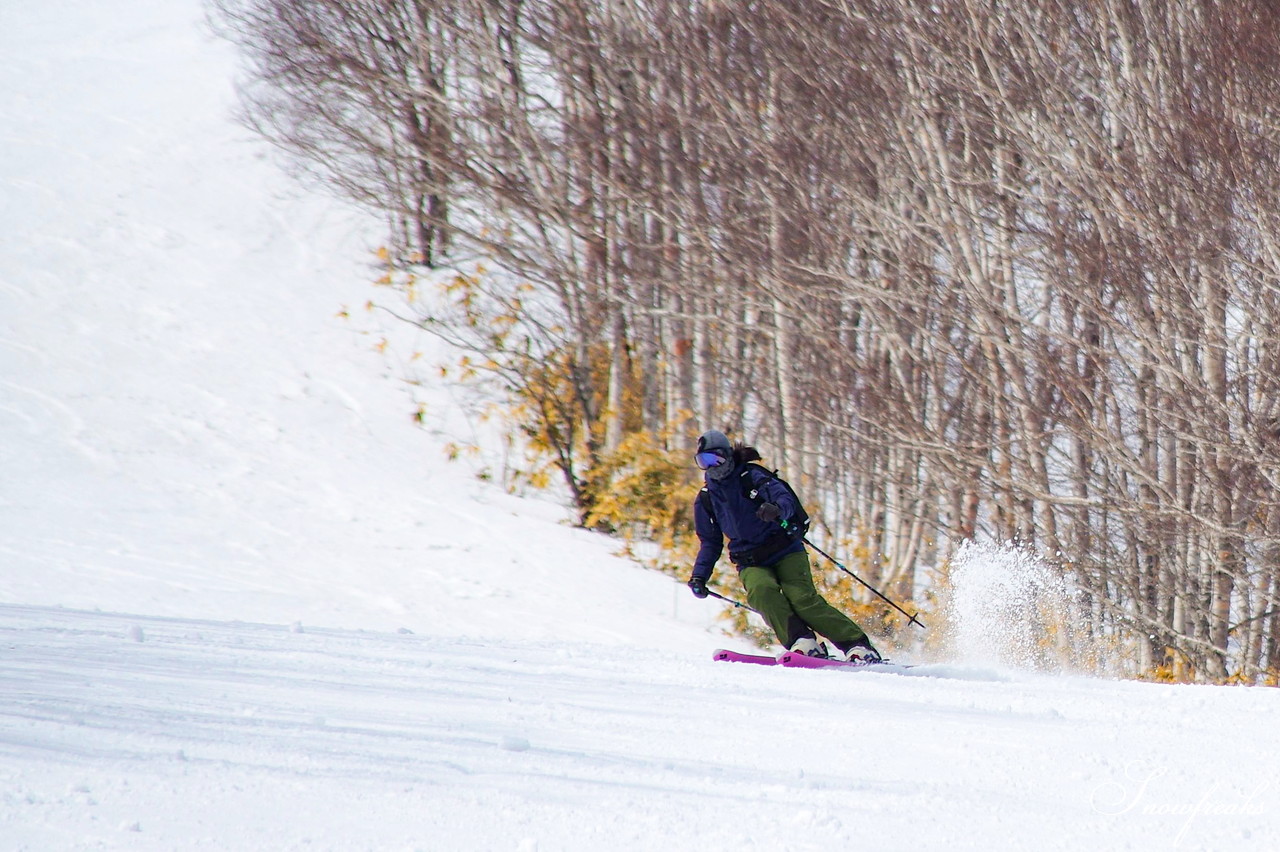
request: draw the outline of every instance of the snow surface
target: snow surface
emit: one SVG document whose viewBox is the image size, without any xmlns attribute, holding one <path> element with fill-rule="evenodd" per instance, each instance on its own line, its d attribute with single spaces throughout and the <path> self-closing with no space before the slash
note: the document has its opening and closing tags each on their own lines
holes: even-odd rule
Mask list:
<svg viewBox="0 0 1280 852">
<path fill-rule="evenodd" d="M 427 431 L 416 426 L 393 366 L 373 351 L 380 329 L 363 312 L 378 224 L 288 180 L 273 155 L 232 121 L 235 52 L 210 36 L 197 0 L 8 3 L 0 12 L 0 777 L 0 850 L 429 850 L 1276 849 L 1280 696 L 1275 690 L 1163 686 L 1023 673 L 991 658 L 920 665 L 907 673 L 799 671 L 712 662 L 715 608 L 669 580 L 613 556 L 614 542 L 567 527 L 565 510 L 549 499 L 517 499 L 475 476 L 478 463 L 446 463 L 442 445 L 470 429 L 446 387 L 431 389 Z"/>
</svg>

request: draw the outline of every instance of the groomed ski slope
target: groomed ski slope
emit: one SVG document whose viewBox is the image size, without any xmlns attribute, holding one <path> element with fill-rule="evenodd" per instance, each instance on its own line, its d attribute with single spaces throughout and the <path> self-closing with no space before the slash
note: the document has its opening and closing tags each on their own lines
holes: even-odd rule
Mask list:
<svg viewBox="0 0 1280 852">
<path fill-rule="evenodd" d="M 395 367 L 373 351 L 385 329 L 363 312 L 379 226 L 323 196 L 296 189 L 271 154 L 232 121 L 234 51 L 209 36 L 196 0 L 73 1 L 11 4 L 0 13 L 0 775 L 0 850 L 427 850 L 1280 849 L 1280 694 L 1274 690 L 1163 686 L 1027 674 L 972 660 L 920 664 L 908 674 L 773 669 L 713 662 L 715 609 L 673 582 L 612 556 L 612 542 L 569 528 L 554 501 L 511 497 L 475 474 L 501 464 L 495 455 L 446 464 L 442 445 L 484 428 L 463 416 L 445 385 L 431 390 L 425 431 L 414 424 Z"/>
<path fill-rule="evenodd" d="M 1003 674 L 970 666 L 922 666 L 918 676 L 782 669 L 712 662 L 707 654 L 574 642 L 491 640 L 118 615 L 5 605 L 0 611 L 4 691 L 0 704 L 0 836 L 6 849 L 732 850 L 961 849 L 1277 849 L 1273 691 L 1175 687 Z"/>
</svg>

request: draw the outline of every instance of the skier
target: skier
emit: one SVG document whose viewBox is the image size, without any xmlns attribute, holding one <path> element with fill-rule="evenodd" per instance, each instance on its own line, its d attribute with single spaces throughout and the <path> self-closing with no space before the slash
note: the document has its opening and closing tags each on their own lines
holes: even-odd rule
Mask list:
<svg viewBox="0 0 1280 852">
<path fill-rule="evenodd" d="M 782 481 L 759 466 L 747 464 L 762 457 L 756 449 L 740 442 L 732 446 L 724 433 L 710 429 L 699 438 L 695 461 L 705 473 L 705 486 L 695 502 L 694 517 L 700 548 L 688 585 L 697 598 L 708 597 L 707 585 L 728 536 L 730 560 L 735 564 L 751 608 L 763 616 L 784 648 L 811 656 L 824 657 L 829 655 L 814 633 L 822 634 L 837 647 L 842 659 L 863 663 L 881 662 L 881 657 L 862 628 L 820 596 L 814 585 L 802 535 L 791 535 L 782 522 L 796 517 L 801 510 L 790 489 Z"/>
</svg>

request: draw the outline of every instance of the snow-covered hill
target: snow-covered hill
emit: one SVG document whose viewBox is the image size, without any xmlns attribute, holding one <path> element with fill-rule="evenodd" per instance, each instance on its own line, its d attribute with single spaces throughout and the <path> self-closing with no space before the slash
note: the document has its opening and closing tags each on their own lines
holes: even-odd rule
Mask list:
<svg viewBox="0 0 1280 852">
<path fill-rule="evenodd" d="M 235 51 L 209 37 L 198 1 L 12 5 L 3 15 L 0 103 L 5 142 L 0 164 L 5 203 L 0 219 L 0 499 L 4 514 L 0 600 L 143 613 L 422 631 L 452 636 L 609 639 L 677 646 L 704 634 L 712 608 L 694 601 L 673 582 L 610 556 L 617 544 L 565 527 L 566 511 L 555 503 L 514 499 L 476 477 L 466 464 L 446 464 L 441 443 L 416 426 L 395 374 L 374 350 L 373 321 L 359 309 L 370 296 L 378 225 L 317 194 L 302 194 L 262 144 L 233 122 Z M 454 406 L 443 386 L 428 409 L 428 422 L 438 426 Z"/>
<path fill-rule="evenodd" d="M 547 499 L 516 499 L 443 457 L 442 445 L 462 428 L 447 387 L 434 388 L 427 431 L 417 426 L 362 312 L 378 225 L 327 198 L 298 190 L 263 146 L 232 121 L 234 52 L 208 35 L 198 0 L 10 3 L 0 12 L 0 769 L 0 850 L 571 849 L 1244 849 L 1280 847 L 1275 815 L 1280 692 L 1167 686 L 1034 676 L 963 661 L 895 674 L 779 670 L 712 663 L 714 608 L 671 581 L 612 556 L 613 543 L 565 526 L 566 510 Z"/>
</svg>

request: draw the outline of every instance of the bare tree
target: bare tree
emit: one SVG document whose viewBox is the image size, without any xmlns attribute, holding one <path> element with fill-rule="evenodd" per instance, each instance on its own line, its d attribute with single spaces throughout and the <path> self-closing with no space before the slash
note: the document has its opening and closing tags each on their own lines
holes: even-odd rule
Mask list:
<svg viewBox="0 0 1280 852">
<path fill-rule="evenodd" d="M 1280 477 L 1277 193 L 1280 25 L 1266 0 L 958 2 L 718 2 L 588 3 L 581 0 L 223 0 L 224 17 L 255 63 L 248 110 L 258 127 L 348 195 L 388 213 L 407 275 L 414 260 L 437 268 L 451 288 L 456 312 L 408 315 L 473 351 L 525 407 L 529 436 L 553 456 L 577 500 L 588 504 L 609 487 L 590 476 L 635 433 L 691 435 L 699 424 L 750 431 L 807 494 L 831 543 L 852 543 L 865 573 L 907 596 L 937 592 L 951 548 L 971 535 L 1035 543 L 1082 584 L 1090 629 L 1127 653 L 1133 671 L 1211 678 L 1275 679 L 1280 658 Z"/>
</svg>

